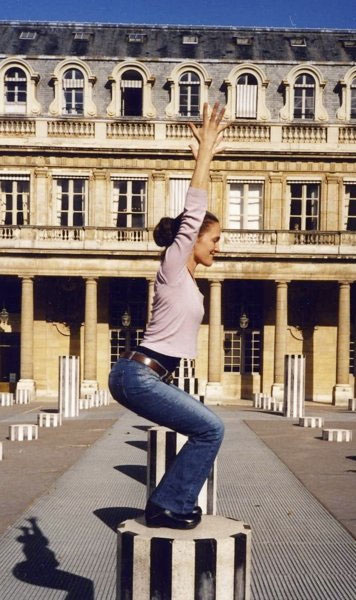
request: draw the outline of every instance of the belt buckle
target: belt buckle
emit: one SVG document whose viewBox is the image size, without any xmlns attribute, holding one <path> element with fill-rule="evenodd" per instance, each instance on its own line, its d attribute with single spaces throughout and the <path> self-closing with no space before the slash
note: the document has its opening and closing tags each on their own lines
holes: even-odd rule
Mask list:
<svg viewBox="0 0 356 600">
<path fill-rule="evenodd" d="M 171 373 L 167 370 L 166 369 L 166 373 L 160 378 L 164 383 L 169 384 L 173 381 L 173 377 Z"/>
</svg>

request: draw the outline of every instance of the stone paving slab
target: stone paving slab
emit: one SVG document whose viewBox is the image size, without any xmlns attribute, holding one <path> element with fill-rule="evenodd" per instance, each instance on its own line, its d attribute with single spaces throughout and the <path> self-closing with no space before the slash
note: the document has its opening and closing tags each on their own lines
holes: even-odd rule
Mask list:
<svg viewBox="0 0 356 600">
<path fill-rule="evenodd" d="M 80 458 L 42 497 L 35 501 L 0 539 L 0 563 L 2 567 L 0 579 L 1 598 L 8 600 L 115 600 L 116 525 L 122 520 L 136 517 L 145 504 L 146 422 L 129 412 L 124 412 L 115 425 Z M 252 413 L 224 408 L 216 408 L 226 423 L 226 437 L 219 456 L 218 473 L 218 513 L 242 520 L 252 525 L 253 544 L 252 600 L 354 600 L 356 596 L 354 542 L 351 536 L 335 518 L 315 499 L 292 473 L 242 420 Z M 256 419 L 267 417 L 256 413 Z"/>
</svg>

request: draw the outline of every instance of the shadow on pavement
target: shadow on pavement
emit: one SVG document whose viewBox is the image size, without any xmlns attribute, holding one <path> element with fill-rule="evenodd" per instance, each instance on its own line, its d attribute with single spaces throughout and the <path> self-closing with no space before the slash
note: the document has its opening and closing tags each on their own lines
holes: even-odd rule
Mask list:
<svg viewBox="0 0 356 600">
<path fill-rule="evenodd" d="M 116 533 L 118 525 L 122 522 L 129 519 L 134 519 L 144 513 L 142 509 L 126 507 L 109 507 L 95 510 L 94 513 L 102 522 L 110 528 Z"/>
<path fill-rule="evenodd" d="M 148 447 L 147 441 L 142 441 L 139 440 L 135 441 L 126 441 L 125 443 L 132 446 L 142 450 L 147 451 L 147 445 Z"/>
<path fill-rule="evenodd" d="M 91 580 L 59 569 L 60 564 L 57 560 L 54 552 L 48 548 L 49 540 L 43 534 L 37 523 L 37 518 L 26 519 L 31 525 L 18 528 L 23 532 L 17 539 L 23 546 L 23 550 L 26 560 L 16 565 L 12 571 L 14 576 L 21 581 L 33 585 L 40 587 L 61 590 L 68 592 L 65 600 L 94 600 L 94 588 Z"/>
<path fill-rule="evenodd" d="M 142 484 L 146 485 L 147 479 L 147 467 L 140 465 L 119 465 L 114 467 L 114 469 L 128 476 Z"/>
</svg>

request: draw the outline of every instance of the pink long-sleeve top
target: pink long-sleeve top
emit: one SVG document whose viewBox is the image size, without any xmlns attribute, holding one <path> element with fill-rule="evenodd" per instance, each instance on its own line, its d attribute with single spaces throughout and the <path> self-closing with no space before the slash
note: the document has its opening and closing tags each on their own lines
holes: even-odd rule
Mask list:
<svg viewBox="0 0 356 600">
<path fill-rule="evenodd" d="M 192 251 L 207 209 L 207 193 L 203 190 L 190 187 L 187 193 L 183 215 L 179 230 L 171 246 L 167 248 L 164 258 L 157 273 L 154 289 L 154 295 L 151 318 L 141 343 L 145 347 L 159 353 L 174 357 L 195 358 L 198 332 L 204 314 L 203 297 L 186 265 L 188 259 Z"/>
</svg>

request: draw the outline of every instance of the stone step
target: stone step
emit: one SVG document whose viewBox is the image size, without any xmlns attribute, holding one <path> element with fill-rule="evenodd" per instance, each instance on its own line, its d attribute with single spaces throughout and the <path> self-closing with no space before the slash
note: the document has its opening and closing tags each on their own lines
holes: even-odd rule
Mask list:
<svg viewBox="0 0 356 600">
<path fill-rule="evenodd" d="M 249 526 L 239 521 L 219 516 L 203 516 L 200 524 L 192 530 L 180 530 L 146 527 L 143 516 L 137 519 L 125 521 L 118 526 L 117 585 L 116 600 L 151 600 L 155 599 L 176 600 L 250 600 L 251 546 L 251 531 Z"/>
</svg>

